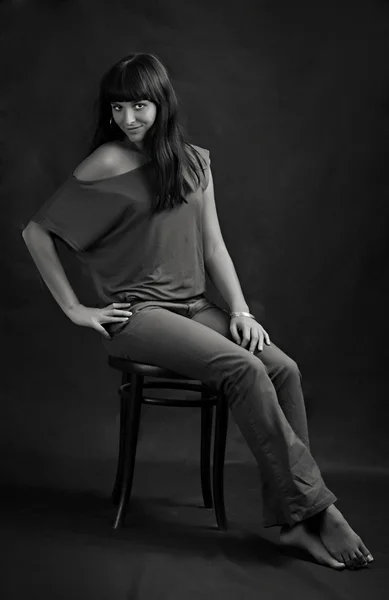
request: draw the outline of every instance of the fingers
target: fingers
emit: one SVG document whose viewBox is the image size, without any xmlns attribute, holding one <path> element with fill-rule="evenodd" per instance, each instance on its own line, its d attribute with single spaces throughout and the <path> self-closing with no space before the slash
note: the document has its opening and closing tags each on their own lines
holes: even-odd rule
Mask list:
<svg viewBox="0 0 389 600">
<path fill-rule="evenodd" d="M 262 352 L 263 348 L 263 343 L 264 337 L 262 333 L 261 332 L 257 338 L 257 336 L 253 336 L 251 340 L 249 351 L 253 354 L 258 344 L 258 348 L 259 352 Z"/>
<path fill-rule="evenodd" d="M 130 316 L 132 316 L 132 311 L 116 308 L 105 307 L 107 308 L 101 309 L 99 320 L 100 323 L 125 322 L 128 321 Z M 128 307 L 130 303 L 113 303 L 111 307 L 123 305 Z"/>
<path fill-rule="evenodd" d="M 243 335 L 242 340 L 240 344 L 242 348 L 246 348 L 250 341 L 250 347 L 246 349 L 253 351 L 254 351 L 255 347 L 256 346 L 258 342 L 258 338 L 257 336 L 253 336 L 250 328 L 246 326 L 244 327 L 243 328 Z"/>
<path fill-rule="evenodd" d="M 101 325 L 97 324 L 96 325 L 96 330 L 100 332 L 103 336 L 104 337 L 108 339 L 111 339 L 111 337 L 105 329 Z"/>
<path fill-rule="evenodd" d="M 232 321 L 230 325 L 230 331 L 232 338 L 236 344 L 240 345 L 241 342 L 236 325 L 234 321 Z"/>
<path fill-rule="evenodd" d="M 246 330 L 245 329 L 244 333 L 241 344 L 240 344 L 242 348 L 246 348 L 250 340 L 250 337 Z"/>
<path fill-rule="evenodd" d="M 102 322 L 106 323 L 107 322 L 119 322 L 128 321 L 129 319 L 129 317 L 120 317 L 108 316 L 104 316 L 104 318 Z"/>
<path fill-rule="evenodd" d="M 269 336 L 266 331 L 262 328 L 258 331 L 258 336 L 254 334 L 252 335 L 251 340 L 249 351 L 252 353 L 254 352 L 257 346 L 258 346 L 258 351 L 261 352 L 263 351 L 263 344 L 265 343 L 270 346 L 270 340 Z"/>
<path fill-rule="evenodd" d="M 133 314 L 131 311 L 127 310 L 112 308 L 114 309 L 109 309 L 109 314 L 112 315 L 118 315 L 116 316 L 122 315 L 123 317 L 127 317 L 132 315 Z"/>
<path fill-rule="evenodd" d="M 127 307 L 131 305 L 131 302 L 126 302 L 128 303 L 114 303 L 110 304 L 107 308 L 113 307 L 114 308 L 118 308 L 127 306 Z"/>
<path fill-rule="evenodd" d="M 263 350 L 263 343 L 270 346 L 271 345 L 270 338 L 267 332 L 262 328 L 262 330 L 260 332 L 258 340 L 258 349 L 261 353 Z M 255 350 L 255 345 L 257 344 L 254 344 L 254 348 Z"/>
<path fill-rule="evenodd" d="M 231 325 L 230 330 L 232 336 L 235 342 L 243 348 L 247 348 L 250 352 L 250 353 L 254 353 L 257 347 L 259 352 L 263 352 L 263 344 L 271 345 L 270 340 L 268 333 L 261 327 L 259 330 L 256 326 L 252 328 L 248 326 L 240 327 L 243 334 L 242 340 L 240 340 L 237 327 L 234 321 Z"/>
</svg>

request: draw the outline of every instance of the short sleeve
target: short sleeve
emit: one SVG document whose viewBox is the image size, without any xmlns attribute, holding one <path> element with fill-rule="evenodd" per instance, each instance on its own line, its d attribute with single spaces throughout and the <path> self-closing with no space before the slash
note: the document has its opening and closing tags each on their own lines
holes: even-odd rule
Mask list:
<svg viewBox="0 0 389 600">
<path fill-rule="evenodd" d="M 92 186 L 86 185 L 71 175 L 30 219 L 60 237 L 76 251 L 84 251 L 106 234 L 118 218 L 116 202 L 110 201 L 109 194 L 105 191 Z"/>
</svg>

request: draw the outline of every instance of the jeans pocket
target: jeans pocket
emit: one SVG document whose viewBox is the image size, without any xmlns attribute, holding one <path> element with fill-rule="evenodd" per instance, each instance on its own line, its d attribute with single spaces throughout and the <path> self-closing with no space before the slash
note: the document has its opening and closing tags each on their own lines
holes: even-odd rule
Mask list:
<svg viewBox="0 0 389 600">
<path fill-rule="evenodd" d="M 103 326 L 106 330 L 112 339 L 114 337 L 127 325 L 129 321 L 124 321 L 122 322 L 116 322 L 103 324 Z"/>
</svg>

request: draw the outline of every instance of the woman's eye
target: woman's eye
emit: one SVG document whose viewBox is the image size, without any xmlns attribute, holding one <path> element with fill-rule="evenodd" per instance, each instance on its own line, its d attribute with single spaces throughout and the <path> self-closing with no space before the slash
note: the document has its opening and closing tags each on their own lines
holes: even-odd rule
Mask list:
<svg viewBox="0 0 389 600">
<path fill-rule="evenodd" d="M 111 105 L 112 109 L 113 110 L 117 112 L 121 110 L 122 108 L 122 106 L 118 105 Z M 140 102 L 135 104 L 135 107 L 142 107 L 139 109 L 137 110 L 141 110 L 147 105 L 144 103 Z"/>
</svg>

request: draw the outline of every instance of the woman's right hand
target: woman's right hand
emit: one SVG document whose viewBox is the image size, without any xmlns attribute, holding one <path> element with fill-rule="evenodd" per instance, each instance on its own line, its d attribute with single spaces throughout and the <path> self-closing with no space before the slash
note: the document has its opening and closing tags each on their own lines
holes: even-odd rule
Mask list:
<svg viewBox="0 0 389 600">
<path fill-rule="evenodd" d="M 99 308 L 87 307 L 81 304 L 76 305 L 67 311 L 67 314 L 73 323 L 82 326 L 90 327 L 95 329 L 107 339 L 111 339 L 111 338 L 107 331 L 101 325 L 105 323 L 122 322 L 127 321 L 132 314 L 128 309 L 131 303 L 113 303 L 103 308 Z"/>
</svg>

